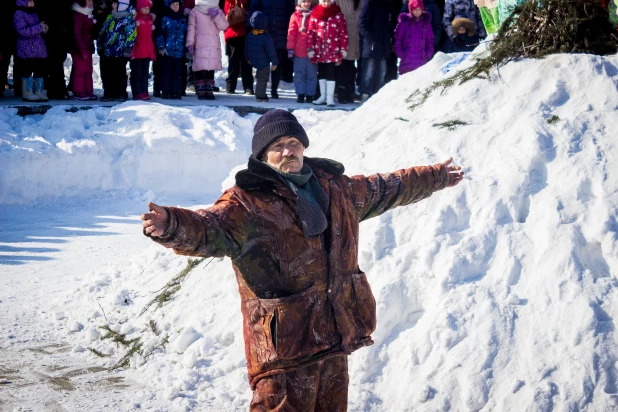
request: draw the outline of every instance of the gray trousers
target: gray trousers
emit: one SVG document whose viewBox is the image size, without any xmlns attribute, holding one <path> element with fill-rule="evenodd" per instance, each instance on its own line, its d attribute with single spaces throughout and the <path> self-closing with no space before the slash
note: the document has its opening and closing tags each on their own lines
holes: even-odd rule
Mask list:
<svg viewBox="0 0 618 412">
<path fill-rule="evenodd" d="M 270 76 L 270 65 L 262 69 L 258 69 L 256 72 L 256 87 L 255 94 L 256 98 L 263 98 L 267 97 L 266 92 L 267 84 L 269 80 Z"/>
<path fill-rule="evenodd" d="M 308 57 L 294 57 L 294 79 L 295 91 L 297 95 L 305 95 L 312 96 L 316 95 L 318 68 L 317 64 L 312 64 Z"/>
</svg>

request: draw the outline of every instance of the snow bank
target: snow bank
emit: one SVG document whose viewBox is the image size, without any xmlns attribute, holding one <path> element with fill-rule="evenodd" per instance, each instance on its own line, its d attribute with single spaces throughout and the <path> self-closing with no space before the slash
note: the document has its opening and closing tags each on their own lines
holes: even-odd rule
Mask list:
<svg viewBox="0 0 618 412">
<path fill-rule="evenodd" d="M 378 303 L 378 328 L 374 336 L 375 344 L 350 356 L 350 411 L 609 410 L 618 406 L 618 381 L 616 336 L 618 255 L 616 212 L 618 173 L 612 163 L 618 156 L 618 144 L 608 135 L 618 127 L 618 58 L 560 54 L 538 61 L 515 61 L 500 70 L 501 78 L 473 81 L 434 96 L 412 113 L 404 100 L 414 91 L 442 77 L 441 69 L 452 57 L 439 54 L 430 64 L 391 83 L 365 105 L 351 114 L 294 112 L 310 130 L 309 155 L 330 157 L 345 163 L 348 173 L 370 173 L 441 161 L 451 156 L 466 170 L 466 180 L 456 188 L 439 193 L 413 206 L 399 208 L 361 225 L 360 266 L 367 273 Z M 96 340 L 96 327 L 105 324 L 96 302 L 103 306 L 112 325 L 131 324 L 127 338 L 141 337 L 144 347 L 143 353 L 132 360 L 132 378 L 147 382 L 153 392 L 135 394 L 136 403 L 155 404 L 164 409 L 247 410 L 251 395 L 247 384 L 237 288 L 229 260 L 205 260 L 192 270 L 172 299 L 138 317 L 140 311 L 166 283 L 185 267 L 187 260 L 153 244 L 141 254 L 85 273 L 83 284 L 56 303 L 68 316 L 57 321 L 74 343 L 114 356 L 98 360 L 89 351 L 77 354 L 110 366 L 125 352 L 108 340 Z M 7 126 L 9 130 L 36 128 L 50 145 L 36 141 L 23 153 L 41 161 L 65 150 L 57 148 L 52 113 L 41 120 Z M 220 170 L 208 167 L 208 187 L 222 181 L 231 166 L 218 157 L 232 156 L 232 145 L 241 143 L 208 137 L 214 146 L 210 152 L 200 138 L 189 139 L 192 149 L 215 154 Z M 164 151 L 181 150 L 163 137 L 147 139 L 140 130 L 131 142 L 146 152 L 162 148 L 150 157 L 162 159 Z M 131 133 L 131 120 L 122 118 L 122 111 L 158 110 L 155 123 L 175 114 L 165 109 L 127 105 L 110 114 Z M 122 138 L 115 132 L 92 162 L 120 152 Z M 150 162 L 147 176 L 174 172 L 164 162 Z M 457 119 L 469 123 L 452 131 L 432 126 L 436 123 Z M 72 139 L 72 153 L 93 153 L 95 146 Z M 142 178 L 139 189 L 156 191 L 167 182 Z M 189 123 L 199 121 L 189 109 L 178 114 Z M 215 112 L 225 120 L 216 124 L 231 128 L 226 111 Z M 3 192 L 4 199 L 23 200 L 13 190 Z M 73 118 L 58 115 L 70 131 Z M 71 333 L 73 321 L 84 327 Z M 108 178 L 112 187 L 125 181 Z M 103 140 L 89 137 L 97 145 Z"/>
<path fill-rule="evenodd" d="M 158 193 L 180 193 L 200 199 L 207 195 L 220 194 L 220 183 L 228 174 L 230 168 L 245 162 L 250 152 L 252 117 L 242 118 L 230 109 L 211 107 L 178 108 L 157 104 L 142 104 L 129 102 L 113 108 L 98 108 L 68 115 L 63 107 L 55 107 L 44 116 L 16 117 L 14 109 L 0 110 L 0 161 L 5 171 L 0 177 L 0 204 L 26 203 L 49 198 L 100 195 L 122 195 L 154 197 Z"/>
</svg>

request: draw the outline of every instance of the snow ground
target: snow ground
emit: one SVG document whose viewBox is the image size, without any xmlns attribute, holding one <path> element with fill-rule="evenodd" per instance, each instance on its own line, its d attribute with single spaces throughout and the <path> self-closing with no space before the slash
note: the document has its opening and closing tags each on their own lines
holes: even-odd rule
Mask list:
<svg viewBox="0 0 618 412">
<path fill-rule="evenodd" d="M 463 184 L 411 206 L 399 208 L 361 225 L 359 264 L 368 276 L 378 304 L 378 326 L 373 345 L 350 356 L 350 411 L 605 411 L 618 409 L 618 381 L 616 336 L 618 255 L 616 169 L 611 162 L 618 157 L 618 144 L 608 136 L 618 127 L 618 56 L 556 55 L 543 60 L 510 62 L 492 81 L 478 80 L 435 95 L 414 112 L 407 109 L 406 97 L 442 76 L 440 69 L 453 57 L 439 54 L 428 65 L 393 82 L 355 112 L 295 110 L 312 140 L 307 154 L 342 160 L 349 174 L 369 173 L 440 161 L 452 155 L 467 173 Z M 228 260 L 204 260 L 189 274 L 171 300 L 138 316 L 157 291 L 184 268 L 188 262 L 142 237 L 138 217 L 148 201 L 195 208 L 211 204 L 222 188 L 233 184 L 232 174 L 247 160 L 254 114 L 241 118 L 228 108 L 172 107 L 155 104 L 129 103 L 69 115 L 57 107 L 43 116 L 17 117 L 13 109 L 0 109 L 0 162 L 6 170 L 0 178 L 0 350 L 7 355 L 0 364 L 0 397 L 0 410 L 246 410 L 251 396 L 246 380 L 237 286 Z M 86 367 L 111 367 L 127 349 L 100 338 L 103 324 L 129 338 L 141 338 L 144 352 L 131 358 L 130 367 L 113 372 Z M 435 128 L 437 122 L 459 119 L 469 123 L 454 130 Z M 98 358 L 86 349 L 91 348 L 111 357 Z M 164 349 L 153 349 L 167 339 Z"/>
</svg>

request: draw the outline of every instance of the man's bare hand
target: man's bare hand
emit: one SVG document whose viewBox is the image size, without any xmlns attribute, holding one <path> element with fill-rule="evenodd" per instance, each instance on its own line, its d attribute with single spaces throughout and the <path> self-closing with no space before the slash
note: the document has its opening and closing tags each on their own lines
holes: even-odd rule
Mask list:
<svg viewBox="0 0 618 412">
<path fill-rule="evenodd" d="M 141 215 L 141 219 L 143 220 L 144 234 L 159 237 L 166 231 L 169 225 L 169 214 L 167 210 L 163 207 L 157 205 L 152 202 L 149 202 L 148 205 L 150 212 L 145 214 Z"/>
<path fill-rule="evenodd" d="M 453 159 L 452 157 L 440 164 L 446 168 L 448 175 L 448 183 L 446 187 L 453 187 L 457 185 L 462 180 L 464 176 L 464 172 L 462 171 L 460 166 L 449 166 Z"/>
</svg>

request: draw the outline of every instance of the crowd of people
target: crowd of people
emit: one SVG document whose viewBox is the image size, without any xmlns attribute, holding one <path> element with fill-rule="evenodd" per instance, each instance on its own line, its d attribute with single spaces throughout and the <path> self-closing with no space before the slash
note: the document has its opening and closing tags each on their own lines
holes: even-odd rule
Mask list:
<svg viewBox="0 0 618 412">
<path fill-rule="evenodd" d="M 130 84 L 133 100 L 149 100 L 148 83 L 152 71 L 154 75 L 154 95 L 166 99 L 182 99 L 189 82 L 193 82 L 198 99 L 215 99 L 215 71 L 222 70 L 221 31 L 224 37 L 228 68 L 225 92 L 234 95 L 240 77 L 244 94 L 255 95 L 257 101 L 268 101 L 267 84 L 271 83 L 270 98 L 277 99 L 280 81 L 293 82 L 298 102 L 334 105 L 335 97 L 339 103 L 365 101 L 387 82 L 426 63 L 437 51 L 456 52 L 472 50 L 487 34 L 496 31 L 505 15 L 522 0 L 371 0 L 274 0 L 14 0 L 8 0 L 2 5 L 0 27 L 0 79 L 5 83 L 12 56 L 15 94 L 27 101 L 44 101 L 54 99 L 97 100 L 93 90 L 93 54 L 98 53 L 104 101 L 127 99 L 127 62 L 130 67 Z M 68 53 L 73 61 L 70 82 L 65 84 L 64 65 Z"/>
</svg>

